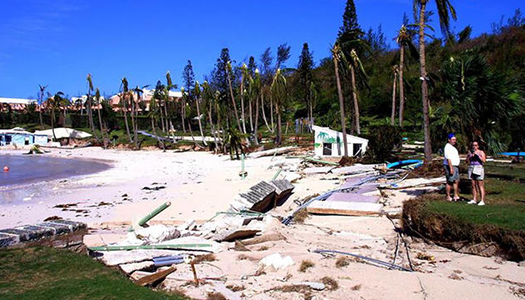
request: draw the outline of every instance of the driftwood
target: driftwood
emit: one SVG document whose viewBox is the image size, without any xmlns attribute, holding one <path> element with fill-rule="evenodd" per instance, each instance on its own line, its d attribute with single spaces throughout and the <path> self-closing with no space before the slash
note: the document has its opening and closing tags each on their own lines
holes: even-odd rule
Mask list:
<svg viewBox="0 0 525 300">
<path fill-rule="evenodd" d="M 356 216 L 375 215 L 379 215 L 383 206 L 380 204 L 373 203 L 353 202 L 331 201 L 315 201 L 307 207 L 307 213 L 326 214 L 341 215 Z"/>
</svg>

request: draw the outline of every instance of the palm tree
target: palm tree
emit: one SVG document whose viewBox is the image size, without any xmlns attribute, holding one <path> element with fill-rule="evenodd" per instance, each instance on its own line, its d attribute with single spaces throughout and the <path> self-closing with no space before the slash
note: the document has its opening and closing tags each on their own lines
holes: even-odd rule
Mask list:
<svg viewBox="0 0 525 300">
<path fill-rule="evenodd" d="M 426 163 L 432 161 L 432 153 L 430 133 L 430 124 L 429 107 L 428 90 L 425 49 L 425 21 L 426 7 L 430 0 L 414 0 L 414 14 L 417 15 L 417 10 L 419 6 L 419 36 L 420 72 L 422 84 L 421 85 L 422 97 L 423 117 L 424 140 L 425 144 L 424 149 Z M 440 21 L 440 25 L 443 33 L 448 37 L 450 21 L 450 15 L 455 21 L 456 17 L 455 9 L 452 6 L 449 0 L 434 0 L 436 4 Z"/>
<path fill-rule="evenodd" d="M 359 58 L 355 49 L 352 49 L 350 53 L 351 60 L 348 65 L 350 70 L 351 76 L 352 91 L 354 106 L 354 122 L 357 134 L 361 134 L 360 125 L 360 121 L 359 104 L 358 100 L 355 69 L 357 68 L 360 72 L 366 76 L 363 66 Z"/>
<path fill-rule="evenodd" d="M 339 74 L 339 69 L 338 65 L 340 61 L 342 53 L 340 48 L 338 44 L 335 44 L 332 50 L 336 80 L 338 92 L 340 108 L 341 123 L 343 139 L 344 157 L 348 157 L 348 148 L 346 130 L 346 119 L 345 115 L 344 100 L 341 85 Z"/>
<path fill-rule="evenodd" d="M 200 105 L 199 103 L 201 100 L 201 92 L 200 85 L 198 81 L 196 81 L 195 84 L 194 92 L 196 108 L 197 112 L 197 116 L 199 128 L 202 139 L 203 145 L 207 146 L 207 143 L 206 143 L 202 125 L 200 109 Z"/>
<path fill-rule="evenodd" d="M 246 129 L 245 114 L 244 97 L 245 89 L 245 81 L 249 78 L 248 69 L 245 63 L 243 63 L 241 67 L 241 74 L 240 89 L 241 107 L 242 127 L 243 133 L 245 134 L 247 133 Z"/>
<path fill-rule="evenodd" d="M 255 145 L 259 145 L 258 138 L 257 129 L 258 131 L 259 109 L 259 99 L 261 96 L 261 81 L 260 74 L 258 69 L 256 69 L 255 72 L 255 78 L 250 78 L 249 91 L 249 95 L 251 102 L 255 102 L 255 117 L 254 124 L 252 132 L 253 132 L 253 137 Z"/>
<path fill-rule="evenodd" d="M 103 108 L 101 95 L 99 90 L 100 89 L 96 88 L 95 97 L 95 99 L 97 103 L 98 109 L 97 108 L 98 114 L 99 124 L 102 138 L 103 140 L 104 149 L 108 148 L 107 147 L 107 139 L 105 138 L 103 125 L 101 113 L 102 108 Z"/>
<path fill-rule="evenodd" d="M 392 68 L 392 69 L 394 76 L 393 84 L 392 97 L 392 103 L 391 122 L 391 126 L 394 126 L 395 122 L 395 118 L 396 102 L 396 85 L 399 69 L 400 68 L 396 65 L 395 64 Z"/>
<path fill-rule="evenodd" d="M 236 103 L 234 96 L 231 77 L 232 69 L 231 63 L 229 60 L 226 65 L 226 70 L 229 87 L 230 93 L 231 98 L 234 111 L 237 125 L 237 128 L 240 130 L 238 131 L 242 130 L 241 127 L 238 113 Z"/>
<path fill-rule="evenodd" d="M 217 153 L 218 147 L 218 142 L 217 133 L 218 133 L 213 122 L 212 114 L 213 108 L 214 107 L 216 102 L 216 97 L 215 99 L 214 94 L 210 86 L 207 81 L 203 82 L 202 96 L 204 100 L 205 107 L 205 111 L 207 112 L 208 121 L 210 125 L 210 129 L 213 137 L 214 138 L 215 150 L 214 148 L 215 153 Z"/>
<path fill-rule="evenodd" d="M 287 82 L 285 77 L 282 73 L 280 69 L 277 69 L 276 73 L 273 79 L 271 86 L 271 91 L 272 99 L 275 103 L 276 112 L 277 116 L 277 133 L 276 144 L 280 145 L 282 141 L 282 126 L 281 122 L 283 107 L 287 98 Z"/>
<path fill-rule="evenodd" d="M 96 135 L 95 130 L 92 111 L 92 99 L 91 94 L 94 89 L 94 88 L 92 80 L 92 75 L 88 73 L 87 76 L 88 87 L 88 91 L 86 103 L 86 106 L 88 114 L 88 120 L 91 131 Z"/>
<path fill-rule="evenodd" d="M 405 51 L 407 48 L 414 57 L 418 57 L 417 50 L 412 42 L 413 30 L 409 29 L 404 23 L 400 29 L 396 38 L 396 42 L 400 48 L 400 58 L 398 71 L 399 87 L 399 124 L 402 128 L 403 124 L 404 110 L 404 102 L 405 98 L 404 93 L 404 77 L 405 55 Z"/>
<path fill-rule="evenodd" d="M 141 88 L 138 87 L 140 86 L 136 86 L 136 88 L 132 90 L 131 99 L 131 118 L 133 131 L 134 135 L 133 140 L 135 149 L 138 149 L 138 122 L 136 121 L 138 110 L 138 104 L 140 103 L 142 94 L 144 93 L 144 89 L 150 85 L 146 85 Z M 132 95 L 136 94 L 137 95 L 137 99 L 135 102 L 134 96 Z"/>
<path fill-rule="evenodd" d="M 49 98 L 48 101 L 48 107 L 50 108 L 51 112 L 51 124 L 53 136 L 53 140 L 56 140 L 55 127 L 55 113 L 56 109 L 60 106 L 63 100 L 64 93 L 62 92 L 57 92 L 54 96 Z"/>
<path fill-rule="evenodd" d="M 44 128 L 42 115 L 42 111 L 44 92 L 48 85 L 42 86 L 43 85 L 39 85 L 40 92 L 39 95 L 39 102 L 38 100 L 39 108 L 39 117 L 41 129 L 43 130 Z"/>
<path fill-rule="evenodd" d="M 125 98 L 129 97 L 129 93 L 128 82 L 127 80 L 124 76 L 121 81 L 121 95 L 120 99 L 124 115 L 124 118 L 126 129 L 127 134 L 131 144 L 133 141 L 130 133 L 127 115 L 127 109 L 128 111 L 126 104 L 127 99 Z"/>
</svg>

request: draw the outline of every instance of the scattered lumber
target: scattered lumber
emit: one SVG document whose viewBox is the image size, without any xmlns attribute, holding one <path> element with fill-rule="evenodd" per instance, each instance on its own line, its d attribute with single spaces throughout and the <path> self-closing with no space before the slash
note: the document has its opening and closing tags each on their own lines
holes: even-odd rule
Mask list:
<svg viewBox="0 0 525 300">
<path fill-rule="evenodd" d="M 150 285 L 158 281 L 163 279 L 170 274 L 177 270 L 178 269 L 174 266 L 171 267 L 165 270 L 154 273 L 150 275 L 145 276 L 139 279 L 135 282 L 137 285 L 144 286 Z"/>
<path fill-rule="evenodd" d="M 298 147 L 292 146 L 287 146 L 289 147 L 284 147 L 267 150 L 263 151 L 255 152 L 250 154 L 249 157 L 254 158 L 258 158 L 266 156 L 270 156 L 274 155 L 283 154 L 291 151 L 297 148 Z"/>
<path fill-rule="evenodd" d="M 307 213 L 324 214 L 341 215 L 356 216 L 379 215 L 383 206 L 380 204 L 375 203 L 357 202 L 328 201 L 315 201 L 307 207 Z"/>
</svg>

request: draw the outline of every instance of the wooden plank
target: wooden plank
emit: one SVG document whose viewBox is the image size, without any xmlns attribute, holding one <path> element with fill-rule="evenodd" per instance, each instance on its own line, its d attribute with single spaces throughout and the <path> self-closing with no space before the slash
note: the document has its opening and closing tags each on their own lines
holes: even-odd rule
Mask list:
<svg viewBox="0 0 525 300">
<path fill-rule="evenodd" d="M 174 266 L 171 267 L 165 270 L 154 273 L 150 275 L 145 276 L 141 278 L 134 282 L 138 285 L 143 286 L 144 286 L 152 284 L 164 278 L 178 269 Z"/>
<path fill-rule="evenodd" d="M 307 207 L 307 213 L 324 214 L 342 215 L 355 216 L 379 215 L 383 206 L 381 204 L 371 203 L 350 202 L 334 201 L 315 201 Z"/>
</svg>

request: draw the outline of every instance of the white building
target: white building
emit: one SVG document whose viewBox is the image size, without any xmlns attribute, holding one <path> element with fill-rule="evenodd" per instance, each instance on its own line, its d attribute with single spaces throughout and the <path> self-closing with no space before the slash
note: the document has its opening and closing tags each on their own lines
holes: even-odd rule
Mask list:
<svg viewBox="0 0 525 300">
<path fill-rule="evenodd" d="M 344 156 L 343 133 L 331 129 L 327 127 L 313 126 L 315 138 L 314 143 L 315 156 Z M 360 156 L 364 154 L 368 145 L 368 140 L 363 138 L 347 134 L 348 156 Z"/>
</svg>

